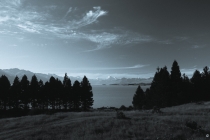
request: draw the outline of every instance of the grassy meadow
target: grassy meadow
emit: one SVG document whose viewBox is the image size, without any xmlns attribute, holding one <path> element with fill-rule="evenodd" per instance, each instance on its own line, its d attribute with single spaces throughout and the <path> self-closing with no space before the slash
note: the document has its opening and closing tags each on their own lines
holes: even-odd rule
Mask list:
<svg viewBox="0 0 210 140">
<path fill-rule="evenodd" d="M 141 111 L 122 111 L 128 119 L 116 119 L 116 111 L 110 112 L 96 112 L 98 111 L 90 112 L 74 112 L 56 113 L 52 115 L 40 115 L 28 116 L 13 118 L 8 118 L 0 119 L 0 139 L 29 140 L 100 140 L 168 140 L 210 140 L 210 137 L 207 137 L 207 134 L 210 134 L 210 102 L 206 102 L 200 105 L 193 103 L 178 106 L 169 108 L 162 108 L 161 111 L 164 112 L 160 114 L 156 113 L 153 114 L 151 110 Z M 186 122 L 190 121 L 195 121 L 201 128 L 196 130 L 186 126 Z"/>
</svg>

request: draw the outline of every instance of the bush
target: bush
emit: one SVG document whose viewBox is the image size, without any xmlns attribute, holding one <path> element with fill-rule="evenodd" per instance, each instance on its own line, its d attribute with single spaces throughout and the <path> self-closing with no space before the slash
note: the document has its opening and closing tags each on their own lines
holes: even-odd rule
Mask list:
<svg viewBox="0 0 210 140">
<path fill-rule="evenodd" d="M 116 118 L 119 119 L 125 119 L 126 118 L 123 112 L 121 112 L 117 111 Z"/>
<path fill-rule="evenodd" d="M 154 105 L 152 112 L 153 113 L 163 113 L 160 109 L 159 107 L 155 106 Z"/>
<path fill-rule="evenodd" d="M 123 105 L 118 109 L 123 110 L 127 110 L 127 108 Z"/>
<path fill-rule="evenodd" d="M 194 121 L 186 121 L 185 126 L 191 128 L 192 130 L 196 130 L 201 129 L 201 126 L 198 126 L 196 122 Z"/>
</svg>

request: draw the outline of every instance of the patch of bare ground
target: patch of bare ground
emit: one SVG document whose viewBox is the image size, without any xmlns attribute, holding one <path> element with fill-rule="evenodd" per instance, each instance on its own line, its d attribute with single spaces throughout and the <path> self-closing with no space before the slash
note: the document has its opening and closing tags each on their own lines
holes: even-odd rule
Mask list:
<svg viewBox="0 0 210 140">
<path fill-rule="evenodd" d="M 174 107 L 166 108 L 161 108 L 162 113 L 152 113 L 152 110 L 140 111 L 123 111 L 125 117 L 131 119 L 118 119 L 115 112 L 82 112 L 76 113 L 72 112 L 66 113 L 57 113 L 53 115 L 42 115 L 30 116 L 15 118 L 1 119 L 0 122 L 1 127 L 0 130 L 0 139 L 29 140 L 56 140 L 60 139 L 65 140 L 116 140 L 120 139 L 123 140 L 157 140 L 155 139 L 164 140 L 203 140 L 210 139 L 206 137 L 210 132 L 210 123 L 209 119 L 210 113 L 210 102 L 206 102 L 203 104 L 192 104 L 194 103 Z"/>
</svg>

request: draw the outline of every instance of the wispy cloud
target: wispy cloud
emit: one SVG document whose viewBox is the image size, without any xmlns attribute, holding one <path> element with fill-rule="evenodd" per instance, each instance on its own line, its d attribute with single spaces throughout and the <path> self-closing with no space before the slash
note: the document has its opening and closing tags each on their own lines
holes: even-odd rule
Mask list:
<svg viewBox="0 0 210 140">
<path fill-rule="evenodd" d="M 205 47 L 205 45 L 193 45 L 192 48 L 195 49 L 200 49 Z"/>
<path fill-rule="evenodd" d="M 96 49 L 88 50 L 85 52 L 89 52 L 113 47 L 115 45 L 124 45 L 135 44 L 139 44 L 149 42 L 155 41 L 155 39 L 149 36 L 147 36 L 136 33 L 129 31 L 125 31 L 123 29 L 115 31 L 115 33 L 110 33 L 104 32 L 99 34 L 95 33 L 96 34 L 87 35 L 86 38 L 93 42 L 95 42 L 97 45 Z"/>
<path fill-rule="evenodd" d="M 53 70 L 64 70 L 68 71 L 75 70 L 84 70 L 95 71 L 99 70 L 99 71 L 114 70 L 119 70 L 134 69 L 138 69 L 143 68 L 149 66 L 149 64 L 146 65 L 138 64 L 137 65 L 125 67 L 98 67 L 84 68 L 58 68 Z"/>
<path fill-rule="evenodd" d="M 106 15 L 108 12 L 100 9 L 102 8 L 100 7 L 93 7 L 93 10 L 91 10 L 88 12 L 86 14 L 82 19 L 77 21 L 77 20 L 72 21 L 74 22 L 69 22 L 73 28 L 73 29 L 77 29 L 82 27 L 85 26 L 86 26 L 95 22 L 97 22 L 97 19 L 102 16 Z"/>
<path fill-rule="evenodd" d="M 24 30 L 31 33 L 41 33 L 35 29 L 27 27 L 28 26 L 22 25 L 18 24 L 20 25 L 16 25 L 23 30 Z"/>
<path fill-rule="evenodd" d="M 86 12 L 84 10 L 82 13 L 72 7 L 69 7 L 60 19 L 54 16 L 55 11 L 59 10 L 59 6 L 51 5 L 39 7 L 34 5 L 29 5 L 25 4 L 26 0 L 1 0 L 0 7 L 0 26 L 4 27 L 4 31 L 0 31 L 0 34 L 4 34 L 11 35 L 18 32 L 24 34 L 26 38 L 28 34 L 37 34 L 41 37 L 46 38 L 59 39 L 70 39 L 79 40 L 83 39 L 84 40 L 89 41 L 95 44 L 95 48 L 91 50 L 87 50 L 83 52 L 90 52 L 103 49 L 112 47 L 115 45 L 125 45 L 137 43 L 141 43 L 155 41 L 152 37 L 139 34 L 131 31 L 127 31 L 126 29 L 122 29 L 114 30 L 116 29 L 104 30 L 96 30 L 95 32 L 91 32 L 93 29 L 92 25 L 88 32 L 81 29 L 82 28 L 93 24 L 98 22 L 100 17 L 108 15 L 108 11 L 102 9 L 100 6 L 94 7 Z M 72 13 L 77 16 L 68 16 Z M 11 27 L 13 28 L 11 31 Z"/>
<path fill-rule="evenodd" d="M 72 8 L 71 6 L 64 16 L 63 19 L 65 19 L 72 10 Z"/>
</svg>

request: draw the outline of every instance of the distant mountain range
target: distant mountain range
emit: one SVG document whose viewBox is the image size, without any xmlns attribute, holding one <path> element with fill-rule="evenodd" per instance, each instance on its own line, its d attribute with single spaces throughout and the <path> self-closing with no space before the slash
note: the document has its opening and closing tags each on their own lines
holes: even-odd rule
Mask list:
<svg viewBox="0 0 210 140">
<path fill-rule="evenodd" d="M 2 75 L 6 75 L 10 82 L 12 84 L 16 75 L 18 76 L 21 81 L 22 76 L 25 75 L 27 76 L 29 81 L 30 81 L 32 76 L 35 74 L 38 80 L 40 80 L 41 79 L 44 83 L 49 80 L 51 76 L 52 76 L 59 79 L 59 80 L 63 81 L 63 77 L 53 74 L 46 74 L 38 73 L 34 73 L 30 71 L 25 70 L 21 70 L 17 68 L 12 68 L 14 69 L 0 69 L 0 76 Z M 91 85 L 101 85 L 120 84 L 120 85 L 123 84 L 123 85 L 128 84 L 149 84 L 151 83 L 153 79 L 152 77 L 147 79 L 145 78 L 118 78 L 110 76 L 109 76 L 105 79 L 98 78 L 94 79 L 89 79 Z M 70 79 L 72 83 L 72 85 L 75 80 L 82 81 L 82 77 L 77 77 L 69 76 Z"/>
</svg>

